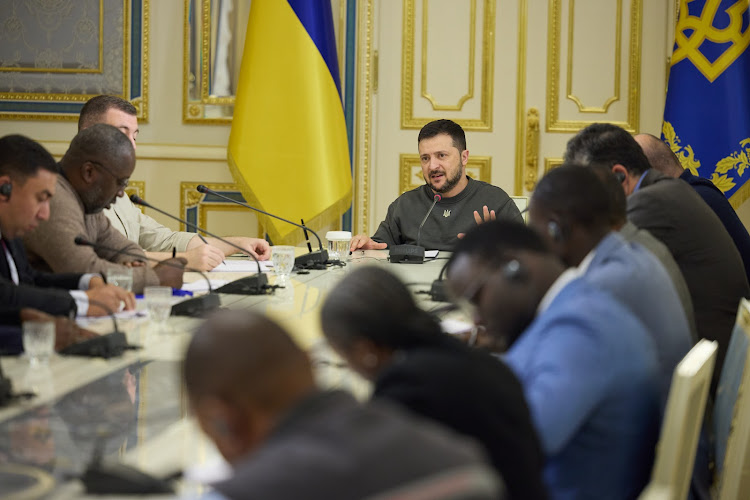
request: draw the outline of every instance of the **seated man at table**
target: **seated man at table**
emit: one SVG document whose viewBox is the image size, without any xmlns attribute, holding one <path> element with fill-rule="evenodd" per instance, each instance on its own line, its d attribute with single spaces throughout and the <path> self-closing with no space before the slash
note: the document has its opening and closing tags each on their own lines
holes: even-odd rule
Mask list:
<svg viewBox="0 0 750 500">
<path fill-rule="evenodd" d="M 451 251 L 462 234 L 481 222 L 497 218 L 522 221 L 521 215 L 513 200 L 501 188 L 467 177 L 466 170 L 469 154 L 463 129 L 452 120 L 438 120 L 429 123 L 422 128 L 418 137 L 418 148 L 425 185 L 402 194 L 389 206 L 386 217 L 371 238 L 364 234 L 357 235 L 352 240 L 350 250 L 384 249 L 396 245 L 418 243 L 426 249 Z M 438 195 L 439 200 L 429 214 L 420 233 L 420 224 Z"/>
<path fill-rule="evenodd" d="M 667 144 L 651 134 L 640 134 L 633 136 L 643 150 L 652 168 L 667 176 L 680 179 L 688 183 L 708 205 L 718 217 L 734 242 L 742 258 L 748 280 L 750 283 L 750 235 L 723 192 L 715 186 L 711 180 L 695 175 L 688 169 L 683 168 L 679 160 Z"/>
<path fill-rule="evenodd" d="M 406 414 L 384 403 L 360 405 L 350 394 L 342 391 L 324 391 L 317 389 L 309 359 L 282 328 L 264 316 L 246 311 L 222 311 L 202 325 L 192 339 L 185 356 L 184 375 L 189 400 L 199 424 L 233 468 L 233 477 L 213 486 L 227 498 L 288 499 L 358 499 L 406 488 L 401 494 L 408 498 L 408 489 L 420 481 L 431 480 L 430 487 L 457 488 L 455 498 L 490 499 L 501 498 L 497 477 L 491 472 L 475 444 L 434 425 Z"/>
<path fill-rule="evenodd" d="M 114 228 L 144 249 L 149 257 L 160 260 L 171 257 L 172 248 L 176 248 L 178 257 L 183 257 L 188 261 L 186 266 L 207 272 L 223 262 L 224 257 L 236 253 L 236 248 L 211 237 L 205 237 L 206 244 L 193 232 L 173 231 L 146 215 L 125 196 L 116 199 L 112 206 L 104 210 L 104 214 L 108 217 Z M 135 149 L 139 131 L 135 107 L 129 102 L 116 96 L 100 95 L 91 99 L 83 106 L 79 118 L 78 127 L 79 131 L 98 123 L 103 123 L 114 126 L 126 134 Z M 267 260 L 270 256 L 270 245 L 263 239 L 228 235 L 225 239 L 253 254 L 260 260 Z"/>
<path fill-rule="evenodd" d="M 50 218 L 51 200 L 55 194 L 59 175 L 54 159 L 43 147 L 31 139 L 18 135 L 11 135 L 0 138 L 0 303 L 9 308 L 33 308 L 57 316 L 83 315 L 98 316 L 107 314 L 106 309 L 118 309 L 122 301 L 128 310 L 136 306 L 133 295 L 122 289 L 105 283 L 100 274 L 84 274 L 80 271 L 73 273 L 55 274 L 36 271 L 30 266 L 20 238 L 33 232 L 37 226 Z"/>
<path fill-rule="evenodd" d="M 504 359 L 520 380 L 546 457 L 545 478 L 551 498 L 629 499 L 636 498 L 649 479 L 660 425 L 659 365 L 653 341 L 642 323 L 609 293 L 580 278 L 547 249 L 540 236 L 524 224 L 505 221 L 491 221 L 472 229 L 458 244 L 448 266 L 448 288 L 459 301 L 471 307 L 474 316 L 489 334 L 499 338 L 507 347 Z"/>
<path fill-rule="evenodd" d="M 40 223 L 38 230 L 25 236 L 24 241 L 31 264 L 39 269 L 60 272 L 92 272 L 105 274 L 108 269 L 121 269 L 127 264 L 133 266 L 133 291 L 140 293 L 146 285 L 162 285 L 181 288 L 184 260 L 179 258 L 157 264 L 154 268 L 142 265 L 134 265 L 145 253 L 138 245 L 130 241 L 112 227 L 102 210 L 113 203 L 116 198 L 124 195 L 124 190 L 135 166 L 135 153 L 129 140 L 117 129 L 109 125 L 99 124 L 86 129 L 75 137 L 60 164 L 60 174 L 57 179 L 57 194 L 51 199 L 49 219 Z M 74 242 L 78 235 L 101 247 L 79 246 Z"/>
</svg>

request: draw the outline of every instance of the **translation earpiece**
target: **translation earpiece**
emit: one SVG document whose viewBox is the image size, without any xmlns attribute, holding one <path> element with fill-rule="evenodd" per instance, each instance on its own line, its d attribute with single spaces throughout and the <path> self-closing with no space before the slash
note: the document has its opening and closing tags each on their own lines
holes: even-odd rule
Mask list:
<svg viewBox="0 0 750 500">
<path fill-rule="evenodd" d="M 12 190 L 12 185 L 9 181 L 0 185 L 0 195 L 2 195 L 6 197 L 6 198 L 10 198 Z"/>
<path fill-rule="evenodd" d="M 547 225 L 548 234 L 555 242 L 559 242 L 563 240 L 563 233 L 561 228 L 559 224 L 555 221 L 549 221 Z"/>
<path fill-rule="evenodd" d="M 617 179 L 619 183 L 621 183 L 625 181 L 626 177 L 625 173 L 621 171 L 617 171 L 613 173 L 616 179 Z"/>
<path fill-rule="evenodd" d="M 508 262 L 503 266 L 502 271 L 503 277 L 508 281 L 514 283 L 518 283 L 526 281 L 527 276 L 526 272 L 518 260 L 514 259 Z"/>
</svg>

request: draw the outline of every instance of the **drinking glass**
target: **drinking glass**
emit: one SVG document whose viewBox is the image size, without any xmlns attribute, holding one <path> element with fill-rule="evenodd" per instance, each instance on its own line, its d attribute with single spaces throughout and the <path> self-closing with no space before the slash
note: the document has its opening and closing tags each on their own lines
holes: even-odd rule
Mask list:
<svg viewBox="0 0 750 500">
<path fill-rule="evenodd" d="M 330 261 L 337 261 L 344 262 L 348 260 L 351 241 L 352 237 L 352 233 L 348 231 L 330 231 L 326 233 L 326 239 L 328 242 L 328 257 Z"/>
<path fill-rule="evenodd" d="M 24 321 L 22 328 L 23 333 L 22 340 L 24 349 L 30 361 L 30 365 L 34 367 L 47 364 L 54 350 L 55 338 L 55 324 L 51 321 Z"/>
<path fill-rule="evenodd" d="M 133 281 L 133 269 L 123 266 L 121 268 L 113 269 L 108 269 L 106 272 L 106 279 L 107 283 L 117 286 L 126 290 L 132 293 Z"/>
<path fill-rule="evenodd" d="M 170 316 L 172 304 L 172 288 L 164 286 L 151 286 L 144 289 L 144 298 L 146 302 L 146 306 L 151 320 L 158 325 L 163 325 Z"/>
<path fill-rule="evenodd" d="M 295 250 L 293 246 L 273 246 L 271 249 L 272 253 L 271 257 L 274 268 L 274 271 L 278 279 L 277 281 L 279 285 L 285 285 L 288 283 L 294 264 L 295 254 Z"/>
</svg>

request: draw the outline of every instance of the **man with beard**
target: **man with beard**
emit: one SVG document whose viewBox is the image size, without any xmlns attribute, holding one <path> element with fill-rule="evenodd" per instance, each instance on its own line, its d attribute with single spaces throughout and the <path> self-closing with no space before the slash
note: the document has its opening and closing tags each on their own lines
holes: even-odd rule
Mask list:
<svg viewBox="0 0 750 500">
<path fill-rule="evenodd" d="M 522 220 L 519 210 L 507 194 L 501 188 L 467 177 L 465 169 L 469 158 L 464 131 L 459 125 L 450 120 L 438 120 L 427 124 L 421 130 L 418 137 L 418 147 L 425 185 L 402 194 L 389 206 L 386 217 L 372 238 L 363 233 L 352 238 L 350 250 L 384 249 L 394 245 L 417 243 L 421 221 L 430 209 L 436 195 L 441 196 L 422 228 L 419 242 L 424 248 L 451 251 L 457 242 L 460 234 L 469 230 L 476 224 L 496 218 Z"/>
<path fill-rule="evenodd" d="M 140 293 L 146 285 L 160 285 L 181 288 L 184 259 L 180 258 L 151 267 L 142 265 L 130 254 L 145 255 L 142 249 L 114 229 L 102 211 L 113 204 L 115 199 L 124 195 L 124 190 L 135 167 L 135 153 L 129 139 L 114 126 L 98 124 L 81 131 L 72 141 L 69 149 L 61 160 L 56 196 L 51 199 L 49 219 L 40 223 L 38 229 L 23 239 L 32 265 L 41 270 L 51 270 L 55 272 L 96 272 L 104 275 L 108 269 L 114 269 L 128 265 L 133 266 L 133 292 Z M 78 235 L 90 241 L 113 250 L 76 245 L 74 241 Z"/>
</svg>

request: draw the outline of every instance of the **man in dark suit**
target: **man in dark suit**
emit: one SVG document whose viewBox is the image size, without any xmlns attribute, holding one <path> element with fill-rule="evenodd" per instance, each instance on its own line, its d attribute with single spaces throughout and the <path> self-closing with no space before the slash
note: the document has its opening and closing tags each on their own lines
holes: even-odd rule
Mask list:
<svg viewBox="0 0 750 500">
<path fill-rule="evenodd" d="M 747 278 L 750 282 L 750 235 L 722 191 L 708 179 L 694 175 L 690 170 L 683 168 L 680 162 L 668 145 L 653 135 L 647 134 L 638 134 L 634 138 L 641 146 L 652 167 L 669 177 L 678 178 L 688 183 L 709 206 L 719 218 L 735 244 L 743 261 Z"/>
<path fill-rule="evenodd" d="M 123 302 L 126 308 L 131 309 L 136 305 L 132 294 L 120 288 L 105 284 L 101 275 L 87 274 L 52 274 L 35 271 L 29 265 L 24 248 L 19 238 L 35 229 L 38 223 L 49 218 L 49 200 L 55 193 L 58 171 L 54 159 L 41 145 L 23 136 L 13 135 L 0 138 L 0 303 L 11 308 L 34 308 L 51 315 L 66 316 L 81 314 L 92 316 L 105 315 L 108 309 L 118 310 Z"/>
<path fill-rule="evenodd" d="M 612 124 L 593 124 L 583 130 L 568 142 L 564 161 L 610 168 L 620 180 L 627 196 L 627 216 L 635 225 L 649 231 L 669 248 L 682 272 L 690 292 L 694 308 L 697 331 L 700 337 L 718 341 L 719 347 L 716 369 L 712 386 L 715 390 L 729 343 L 740 299 L 750 295 L 750 289 L 741 257 L 731 238 L 717 216 L 689 185 L 681 180 L 668 177 L 653 169 L 640 146 L 628 132 Z"/>
</svg>

